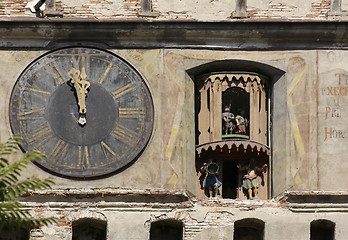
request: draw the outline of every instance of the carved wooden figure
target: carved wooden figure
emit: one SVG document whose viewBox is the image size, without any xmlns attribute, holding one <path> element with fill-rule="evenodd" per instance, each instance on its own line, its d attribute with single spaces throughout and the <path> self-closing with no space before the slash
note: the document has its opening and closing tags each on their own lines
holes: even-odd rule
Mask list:
<svg viewBox="0 0 348 240">
<path fill-rule="evenodd" d="M 243 177 L 243 188 L 245 188 L 248 192 L 248 197 L 249 199 L 253 199 L 253 194 L 255 199 L 258 197 L 258 186 L 259 188 L 257 181 L 257 173 L 261 173 L 264 172 L 267 166 L 267 164 L 264 164 L 262 168 L 258 168 L 255 163 L 255 159 L 251 159 L 248 166 L 241 167 L 240 165 L 236 165 L 240 172 L 241 171 L 247 171 L 247 175 L 246 173 Z"/>
</svg>

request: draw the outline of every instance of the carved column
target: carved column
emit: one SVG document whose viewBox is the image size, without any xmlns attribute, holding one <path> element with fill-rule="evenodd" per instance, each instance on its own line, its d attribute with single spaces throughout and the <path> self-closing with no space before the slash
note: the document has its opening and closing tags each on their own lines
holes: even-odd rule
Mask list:
<svg viewBox="0 0 348 240">
<path fill-rule="evenodd" d="M 268 115 L 267 108 L 267 97 L 264 87 L 263 85 L 260 89 L 261 99 L 261 103 L 260 101 L 261 106 L 260 113 L 259 111 L 260 119 L 260 132 L 261 130 L 260 137 L 260 143 L 267 144 L 267 113 Z"/>
<path fill-rule="evenodd" d="M 221 120 L 222 118 L 222 111 L 221 109 L 222 107 L 221 82 L 219 78 L 215 78 L 213 83 L 211 99 L 212 104 L 211 105 L 211 110 L 210 112 L 212 121 L 210 122 L 214 123 L 210 126 L 211 132 L 211 141 L 217 141 L 221 140 L 222 128 Z"/>
<path fill-rule="evenodd" d="M 198 115 L 198 131 L 200 132 L 199 139 L 199 144 L 202 143 L 209 142 L 210 138 L 208 130 L 209 130 L 210 124 L 210 116 L 208 104 L 211 104 L 209 103 L 208 102 L 208 93 L 210 90 L 210 82 L 203 87 L 199 90 L 200 94 L 200 111 Z"/>
</svg>

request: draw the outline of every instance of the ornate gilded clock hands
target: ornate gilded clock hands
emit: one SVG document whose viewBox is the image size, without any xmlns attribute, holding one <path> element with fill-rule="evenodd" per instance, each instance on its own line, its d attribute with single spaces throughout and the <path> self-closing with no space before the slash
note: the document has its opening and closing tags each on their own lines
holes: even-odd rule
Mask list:
<svg viewBox="0 0 348 240">
<path fill-rule="evenodd" d="M 76 92 L 77 97 L 78 101 L 79 111 L 79 117 L 78 122 L 81 126 L 86 124 L 86 110 L 87 112 L 85 101 L 86 95 L 88 91 L 90 84 L 91 83 L 86 80 L 87 77 L 85 69 L 85 66 L 83 66 L 81 72 L 77 69 L 73 68 L 68 72 L 69 79 L 70 78 Z"/>
</svg>

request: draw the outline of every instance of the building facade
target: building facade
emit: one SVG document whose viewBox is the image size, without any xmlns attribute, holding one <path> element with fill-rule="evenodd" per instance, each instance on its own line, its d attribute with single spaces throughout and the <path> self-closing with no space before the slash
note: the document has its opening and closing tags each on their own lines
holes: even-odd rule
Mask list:
<svg viewBox="0 0 348 240">
<path fill-rule="evenodd" d="M 5 0 L 0 3 L 0 41 L 1 94 L 0 137 L 2 142 L 15 133 L 24 137 L 23 151 L 35 148 L 45 153 L 48 158 L 29 166 L 22 176 L 52 177 L 56 183 L 51 190 L 32 192 L 20 199 L 34 216 L 55 216 L 59 218 L 57 224 L 15 233 L 2 231 L 6 239 L 116 239 L 181 239 L 185 240 L 228 239 L 285 239 L 347 239 L 348 180 L 346 173 L 348 162 L 345 152 L 348 137 L 347 122 L 348 69 L 347 64 L 347 4 L 345 0 L 293 1 L 215 0 L 211 1 L 117 0 L 65 0 L 27 1 Z"/>
</svg>

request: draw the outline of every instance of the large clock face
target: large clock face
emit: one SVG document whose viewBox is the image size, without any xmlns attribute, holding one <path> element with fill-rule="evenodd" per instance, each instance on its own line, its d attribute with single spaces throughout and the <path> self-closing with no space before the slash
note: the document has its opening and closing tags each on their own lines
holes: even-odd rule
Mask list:
<svg viewBox="0 0 348 240">
<path fill-rule="evenodd" d="M 153 105 L 150 93 L 143 79 L 130 65 L 120 58 L 112 54 L 101 50 L 88 48 L 65 48 L 50 53 L 33 62 L 20 76 L 12 92 L 10 103 L 10 121 L 13 132 L 23 137 L 23 150 L 35 149 L 44 153 L 47 157 L 36 164 L 51 172 L 66 177 L 86 178 L 100 176 L 112 173 L 126 166 L 136 159 L 146 146 L 151 136 L 153 128 Z"/>
</svg>

